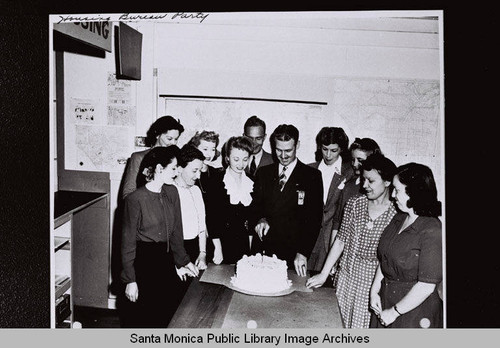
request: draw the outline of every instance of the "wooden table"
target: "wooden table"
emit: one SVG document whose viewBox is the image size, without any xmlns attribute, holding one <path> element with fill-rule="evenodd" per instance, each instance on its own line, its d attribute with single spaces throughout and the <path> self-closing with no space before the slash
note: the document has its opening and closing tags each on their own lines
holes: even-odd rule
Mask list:
<svg viewBox="0 0 500 348">
<path fill-rule="evenodd" d="M 336 296 L 333 288 L 319 288 L 309 293 L 297 291 L 285 296 L 273 297 L 253 296 L 234 291 L 223 285 L 201 282 L 196 277 L 191 283 L 182 301 L 170 323 L 168 328 L 246 328 L 249 320 L 255 320 L 259 328 L 343 328 Z"/>
</svg>

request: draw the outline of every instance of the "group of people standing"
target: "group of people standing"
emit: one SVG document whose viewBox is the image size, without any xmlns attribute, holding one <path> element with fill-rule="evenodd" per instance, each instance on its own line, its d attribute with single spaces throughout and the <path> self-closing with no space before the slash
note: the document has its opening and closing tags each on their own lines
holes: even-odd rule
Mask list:
<svg viewBox="0 0 500 348">
<path fill-rule="evenodd" d="M 312 288 L 321 286 L 332 276 L 345 328 L 392 327 L 442 327 L 442 300 L 437 291 L 442 279 L 440 204 L 432 171 L 422 164 L 410 163 L 398 167 L 384 155 L 375 140 L 357 137 L 351 145 L 346 134 L 341 127 L 323 127 L 316 137 L 316 162 L 304 164 L 296 156 L 300 146 L 299 131 L 294 125 L 281 124 L 270 135 L 271 154 L 264 151 L 263 145 L 267 137 L 265 122 L 253 115 L 244 123 L 242 135 L 230 137 L 218 151 L 219 135 L 210 129 L 198 132 L 181 148 L 177 148 L 177 141 L 184 129 L 179 121 L 170 116 L 163 116 L 154 122 L 148 131 L 146 142 L 149 149 L 132 154 L 126 169 L 123 186 L 124 211 L 121 255 L 123 268 L 121 276 L 133 318 L 127 325 L 137 327 L 166 327 L 180 302 L 191 278 L 197 276 L 210 262 L 234 264 L 243 256 L 259 252 L 283 259 L 300 277 L 315 273 L 305 284 Z"/>
</svg>

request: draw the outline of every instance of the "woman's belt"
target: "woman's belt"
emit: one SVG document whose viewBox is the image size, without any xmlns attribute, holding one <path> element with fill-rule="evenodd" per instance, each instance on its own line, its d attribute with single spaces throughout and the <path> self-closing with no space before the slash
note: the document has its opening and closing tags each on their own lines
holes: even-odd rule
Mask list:
<svg viewBox="0 0 500 348">
<path fill-rule="evenodd" d="M 407 281 L 396 279 L 392 279 L 384 278 L 383 280 L 386 285 L 395 284 L 393 283 L 404 284 L 413 284 L 417 283 L 417 280 Z"/>
</svg>

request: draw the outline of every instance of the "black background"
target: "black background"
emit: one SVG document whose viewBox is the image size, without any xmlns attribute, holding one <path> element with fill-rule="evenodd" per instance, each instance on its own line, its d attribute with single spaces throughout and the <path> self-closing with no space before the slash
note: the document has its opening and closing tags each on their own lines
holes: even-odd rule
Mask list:
<svg viewBox="0 0 500 348">
<path fill-rule="evenodd" d="M 498 188 L 500 181 L 497 169 L 499 136 L 496 131 L 498 112 L 498 54 L 494 48 L 499 39 L 493 34 L 498 30 L 498 20 L 493 17 L 493 9 L 476 1 L 465 6 L 448 6 L 439 1 L 425 2 L 393 2 L 383 1 L 371 2 L 349 1 L 348 6 L 320 7 L 260 6 L 254 2 L 251 7 L 217 7 L 207 4 L 196 7 L 182 4 L 145 7 L 137 4 L 121 4 L 111 1 L 1 1 L 0 8 L 0 163 L 0 328 L 41 328 L 50 326 L 49 251 L 49 69 L 48 14 L 95 13 L 133 13 L 172 12 L 178 10 L 186 12 L 246 11 L 379 10 L 444 10 L 446 190 L 447 327 L 452 328 L 500 328 L 500 302 L 497 296 L 500 259 L 499 225 L 495 217 L 499 215 Z"/>
</svg>

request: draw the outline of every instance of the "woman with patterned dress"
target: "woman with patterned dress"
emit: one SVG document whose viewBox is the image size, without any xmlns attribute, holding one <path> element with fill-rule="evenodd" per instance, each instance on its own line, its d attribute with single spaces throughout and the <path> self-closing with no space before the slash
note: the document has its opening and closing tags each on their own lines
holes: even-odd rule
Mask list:
<svg viewBox="0 0 500 348">
<path fill-rule="evenodd" d="M 368 328 L 370 323 L 369 298 L 371 285 L 378 263 L 376 252 L 380 236 L 397 212 L 390 199 L 391 183 L 396 167 L 393 162 L 381 154 L 372 154 L 363 162 L 362 171 L 364 194 L 350 198 L 346 204 L 340 230 L 326 260 L 321 272 L 307 280 L 306 286 L 310 288 L 323 285 L 336 262 L 341 256 L 339 269 L 336 274 L 337 280 L 336 293 L 340 308 L 343 323 L 346 328 Z"/>
<path fill-rule="evenodd" d="M 410 163 L 399 167 L 393 180 L 394 190 L 393 196 L 400 211 L 386 228 L 381 237 L 378 249 L 378 257 L 380 261 L 372 286 L 370 304 L 375 314 L 372 318 L 371 327 L 406 328 L 443 328 L 443 314 L 442 301 L 439 294 L 439 285 L 442 281 L 442 242 L 441 223 L 438 217 L 441 213 L 441 205 L 437 198 L 437 191 L 432 172 L 427 166 L 415 163 Z"/>
</svg>

